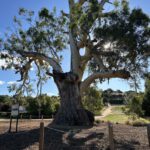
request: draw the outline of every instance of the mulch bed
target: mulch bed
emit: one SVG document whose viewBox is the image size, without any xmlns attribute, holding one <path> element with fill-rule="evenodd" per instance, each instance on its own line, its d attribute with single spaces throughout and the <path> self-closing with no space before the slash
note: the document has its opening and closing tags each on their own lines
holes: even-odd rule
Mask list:
<svg viewBox="0 0 150 150">
<path fill-rule="evenodd" d="M 45 150 L 105 150 L 109 149 L 108 135 L 107 124 L 105 123 L 100 123 L 100 124 L 90 128 L 83 128 L 78 127 L 64 128 L 62 127 L 57 130 L 53 130 L 51 126 L 48 126 L 49 121 L 45 121 L 45 144 L 44 142 Z M 6 129 L 9 125 L 8 126 L 9 122 L 0 122 L 0 150 L 38 150 L 39 144 L 39 126 L 40 122 L 36 121 L 37 122 L 33 121 L 34 122 L 29 121 L 28 123 L 22 122 L 19 123 L 19 132 L 17 133 L 8 133 Z M 146 127 L 136 127 L 119 124 L 114 124 L 114 135 L 115 145 L 116 149 L 121 150 L 150 150 L 148 146 L 147 132 Z"/>
</svg>

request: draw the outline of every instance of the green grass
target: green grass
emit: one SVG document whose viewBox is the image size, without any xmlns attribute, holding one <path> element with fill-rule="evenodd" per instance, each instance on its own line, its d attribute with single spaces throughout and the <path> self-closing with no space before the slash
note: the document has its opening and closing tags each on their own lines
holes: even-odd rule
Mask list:
<svg viewBox="0 0 150 150">
<path fill-rule="evenodd" d="M 112 106 L 112 112 L 115 113 L 122 113 L 122 111 L 123 113 L 122 108 L 126 106 L 123 105 L 118 105 L 120 106 Z"/>
<path fill-rule="evenodd" d="M 125 106 L 123 105 L 119 106 L 121 105 L 117 106 L 119 105 L 115 106 L 112 106 L 112 110 L 111 114 L 110 114 L 107 116 L 103 118 L 102 119 L 102 120 L 107 121 L 109 121 L 114 123 L 118 122 L 116 123 L 124 123 L 128 120 L 128 116 L 127 115 L 123 113 L 122 108 Z"/>
<path fill-rule="evenodd" d="M 111 114 L 107 116 L 102 119 L 102 120 L 107 121 L 109 121 L 115 123 L 124 123 L 128 120 L 128 116 L 124 114 Z"/>
<path fill-rule="evenodd" d="M 115 123 L 123 123 L 123 124 L 127 122 L 128 120 L 129 122 L 129 116 L 125 114 L 124 113 L 122 109 L 124 106 L 125 105 L 120 105 L 122 106 L 112 106 L 112 110 L 111 114 L 110 114 L 107 116 L 101 119 L 101 120 L 105 121 L 109 121 Z M 142 118 L 140 118 L 135 121 L 139 121 L 145 123 L 150 123 L 150 120 Z M 132 123 L 132 122 L 130 119 L 131 123 Z"/>
</svg>

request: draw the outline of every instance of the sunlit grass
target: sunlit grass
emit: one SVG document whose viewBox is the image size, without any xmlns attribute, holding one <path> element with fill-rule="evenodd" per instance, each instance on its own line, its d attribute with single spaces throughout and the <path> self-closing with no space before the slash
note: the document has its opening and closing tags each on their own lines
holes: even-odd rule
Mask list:
<svg viewBox="0 0 150 150">
<path fill-rule="evenodd" d="M 115 123 L 124 123 L 128 120 L 128 116 L 124 114 L 111 114 L 107 116 L 102 119 L 102 120 L 107 121 L 109 121 Z"/>
<path fill-rule="evenodd" d="M 126 107 L 123 105 L 119 106 L 112 106 L 112 107 L 111 111 L 112 110 L 111 114 L 110 114 L 100 120 L 109 121 L 115 123 L 123 123 L 123 124 L 129 121 L 130 121 L 132 125 L 132 121 L 133 123 L 134 121 L 130 119 L 131 117 L 127 115 L 123 112 L 123 107 Z M 137 122 L 150 123 L 150 120 L 143 118 L 139 118 L 136 120 Z"/>
</svg>

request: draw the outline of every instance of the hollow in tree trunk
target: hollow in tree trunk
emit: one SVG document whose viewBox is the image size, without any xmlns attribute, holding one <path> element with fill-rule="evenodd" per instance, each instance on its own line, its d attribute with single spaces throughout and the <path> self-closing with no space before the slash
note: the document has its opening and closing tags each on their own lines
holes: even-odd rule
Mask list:
<svg viewBox="0 0 150 150">
<path fill-rule="evenodd" d="M 94 115 L 90 112 L 84 109 L 81 101 L 80 90 L 80 83 L 78 80 L 77 76 L 70 72 L 68 73 L 55 73 L 54 79 L 58 87 L 61 100 L 60 105 L 60 107 L 54 119 L 53 124 L 59 125 L 63 125 L 74 126 L 74 125 L 85 126 L 93 125 L 94 119 Z"/>
</svg>

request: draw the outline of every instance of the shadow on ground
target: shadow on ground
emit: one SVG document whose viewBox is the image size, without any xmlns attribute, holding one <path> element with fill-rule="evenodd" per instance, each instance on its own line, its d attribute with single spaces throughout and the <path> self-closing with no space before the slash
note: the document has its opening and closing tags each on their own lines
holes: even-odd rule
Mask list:
<svg viewBox="0 0 150 150">
<path fill-rule="evenodd" d="M 23 131 L 16 133 L 5 133 L 0 135 L 0 150 L 22 150 L 33 145 L 37 142 L 38 142 L 39 138 L 39 129 L 32 129 L 34 130 L 27 131 Z"/>
<path fill-rule="evenodd" d="M 93 128 L 81 127 L 72 127 L 68 128 L 52 126 L 48 125 L 45 129 L 44 146 L 44 150 L 107 150 L 109 145 L 108 140 L 108 135 L 107 124 L 103 123 L 102 123 L 97 126 L 91 127 Z M 145 138 L 146 132 L 146 128 L 136 128 L 131 126 L 116 125 L 115 130 L 115 145 L 118 150 L 128 150 L 126 149 L 135 150 L 133 149 L 140 150 L 147 150 L 149 149 L 146 137 Z M 6 133 L 0 134 L 0 150 L 38 150 L 39 148 L 39 128 L 37 129 L 28 129 L 24 131 L 16 133 Z"/>
<path fill-rule="evenodd" d="M 44 141 L 45 139 L 44 146 L 45 146 L 44 149 L 47 150 L 79 150 L 83 149 L 88 150 L 96 150 L 100 149 L 98 147 L 97 141 L 103 139 L 104 137 L 104 133 L 99 133 L 93 132 L 82 134 L 82 136 L 79 134 L 83 131 L 81 130 L 86 130 L 90 129 L 86 127 L 84 129 L 83 127 L 79 129 L 80 128 L 74 127 L 76 128 L 63 128 L 65 129 L 60 128 L 61 132 L 56 131 L 49 128 L 45 127 L 45 134 Z M 21 150 L 25 149 L 32 150 L 37 150 L 39 146 L 38 141 L 39 143 L 39 129 L 34 129 L 27 131 L 23 131 L 16 133 L 7 133 L 0 134 L 0 150 Z M 52 126 L 47 126 L 50 127 Z"/>
</svg>

